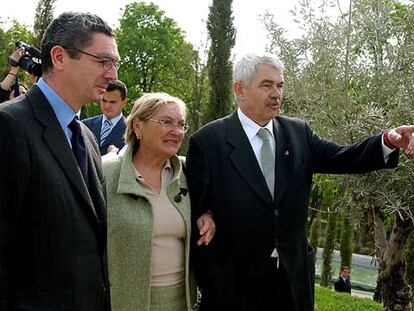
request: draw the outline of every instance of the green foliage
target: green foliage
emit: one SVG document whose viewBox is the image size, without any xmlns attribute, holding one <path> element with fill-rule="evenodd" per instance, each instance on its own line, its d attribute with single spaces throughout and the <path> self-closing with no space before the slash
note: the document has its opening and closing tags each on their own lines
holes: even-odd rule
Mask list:
<svg viewBox="0 0 414 311">
<path fill-rule="evenodd" d="M 315 304 L 318 311 L 361 311 L 359 310 L 367 311 L 382 311 L 382 305 L 371 300 L 364 298 L 360 298 L 352 296 L 346 293 L 338 293 L 328 289 L 316 285 L 315 290 Z"/>
<path fill-rule="evenodd" d="M 101 114 L 102 113 L 100 107 L 99 103 L 91 102 L 84 106 L 81 111 L 81 118 L 82 120 L 86 118 Z"/>
<path fill-rule="evenodd" d="M 45 31 L 47 27 L 53 19 L 54 4 L 57 0 L 38 0 L 34 22 L 34 43 L 33 41 L 35 47 L 40 48 L 42 38 Z"/>
<path fill-rule="evenodd" d="M 165 16 L 164 12 L 155 5 L 135 2 L 127 5 L 120 21 L 120 26 L 116 33 L 116 37 L 121 58 L 121 66 L 118 77 L 127 84 L 130 99 L 136 99 L 145 92 L 163 91 L 179 97 L 186 101 L 191 100 L 193 82 L 195 74 L 194 63 L 197 58 L 191 45 L 185 41 L 183 32 L 177 25 L 174 20 Z"/>
<path fill-rule="evenodd" d="M 231 55 L 231 51 L 235 43 L 235 29 L 233 25 L 232 6 L 232 0 L 213 0 L 208 17 L 207 26 L 211 43 L 208 55 L 208 72 L 210 85 L 208 106 L 206 112 L 205 121 L 210 121 L 228 114 L 233 109 L 232 90 L 231 84 L 232 82 L 232 65 L 230 59 Z"/>
</svg>

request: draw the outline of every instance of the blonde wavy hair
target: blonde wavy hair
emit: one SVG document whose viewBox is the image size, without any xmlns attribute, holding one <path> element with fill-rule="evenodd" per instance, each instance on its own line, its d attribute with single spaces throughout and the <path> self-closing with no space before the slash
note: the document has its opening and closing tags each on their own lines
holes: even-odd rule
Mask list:
<svg viewBox="0 0 414 311">
<path fill-rule="evenodd" d="M 174 104 L 180 109 L 185 121 L 187 108 L 185 103 L 180 99 L 163 92 L 155 92 L 153 93 L 147 93 L 135 101 L 132 109 L 129 115 L 126 120 L 126 131 L 124 137 L 127 144 L 133 147 L 134 152 L 138 149 L 139 145 L 139 140 L 138 140 L 134 131 L 133 120 L 137 119 L 143 122 L 151 118 L 156 114 L 158 110 L 165 106 L 169 104 Z"/>
</svg>

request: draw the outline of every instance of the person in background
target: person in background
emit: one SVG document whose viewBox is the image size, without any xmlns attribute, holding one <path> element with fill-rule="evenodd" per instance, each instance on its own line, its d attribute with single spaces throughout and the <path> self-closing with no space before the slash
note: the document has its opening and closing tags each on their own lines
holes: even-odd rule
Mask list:
<svg viewBox="0 0 414 311">
<path fill-rule="evenodd" d="M 124 153 L 103 158 L 103 166 L 107 184 L 108 224 L 108 260 L 112 307 L 113 310 L 134 311 L 190 311 L 196 299 L 196 286 L 191 272 L 189 260 L 191 223 L 190 201 L 184 169 L 184 159 L 176 156 L 188 127 L 186 120 L 186 107 L 183 101 L 164 93 L 150 93 L 143 96 L 135 102 L 131 112 L 127 119 L 127 129 L 125 135 L 127 147 Z M 215 232 L 215 226 L 208 211 L 198 219 L 197 224 L 200 235 L 199 244 L 208 245 Z"/>
<path fill-rule="evenodd" d="M 193 217 L 197 217 L 210 209 L 216 225 L 217 233 L 209 245 L 201 248 L 194 245 L 193 259 L 197 281 L 201 291 L 200 311 L 217 310 L 262 311 L 273 310 L 314 311 L 314 266 L 312 249 L 308 246 L 306 228 L 309 196 L 313 173 L 361 173 L 397 166 L 400 147 L 410 154 L 414 151 L 414 126 L 401 126 L 349 146 L 337 144 L 319 137 L 305 121 L 280 115 L 284 83 L 283 64 L 277 56 L 248 54 L 243 56 L 235 65 L 233 72 L 233 90 L 238 107 L 236 111 L 230 115 L 212 122 L 199 129 L 190 139 L 187 157 L 187 173 Z M 197 239 L 197 227 L 193 238 Z"/>
<path fill-rule="evenodd" d="M 0 310 L 54 310 L 105 311 L 110 310 L 106 254 L 107 227 L 104 191 L 105 187 L 99 150 L 93 135 L 76 117 L 76 113 L 88 102 L 99 100 L 110 81 L 116 79 L 119 56 L 112 29 L 98 16 L 86 13 L 64 12 L 51 22 L 45 32 L 42 42 L 41 56 L 43 77 L 24 95 L 0 105 Z"/>
<path fill-rule="evenodd" d="M 126 128 L 124 115 L 122 114 L 122 110 L 127 103 L 127 89 L 124 83 L 119 80 L 114 80 L 109 83 L 104 94 L 102 96 L 100 100 L 100 105 L 102 113 L 101 115 L 96 116 L 83 120 L 84 123 L 94 134 L 100 147 L 100 152 L 102 156 L 108 153 L 109 146 L 111 151 L 114 146 L 119 150 L 125 146 L 124 135 Z"/>
<path fill-rule="evenodd" d="M 4 78 L 0 83 L 0 103 L 8 100 L 18 96 L 27 92 L 27 86 L 18 82 L 17 75 L 19 68 L 18 66 L 10 66 L 10 70 Z M 21 48 L 14 51 L 10 56 L 17 64 L 24 52 L 24 49 Z"/>
<path fill-rule="evenodd" d="M 349 279 L 350 271 L 349 267 L 347 266 L 342 266 L 340 269 L 340 274 L 337 280 L 334 285 L 335 291 L 340 292 L 345 292 L 351 294 L 351 283 Z"/>
</svg>

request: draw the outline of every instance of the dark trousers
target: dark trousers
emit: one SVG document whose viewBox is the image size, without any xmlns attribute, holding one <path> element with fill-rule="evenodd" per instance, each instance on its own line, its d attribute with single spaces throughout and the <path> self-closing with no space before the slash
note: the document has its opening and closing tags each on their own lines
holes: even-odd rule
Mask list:
<svg viewBox="0 0 414 311">
<path fill-rule="evenodd" d="M 281 265 L 277 269 L 277 260 L 274 258 L 270 258 L 267 264 L 264 275 L 262 281 L 260 300 L 260 306 L 258 311 L 285 311 L 294 310 L 294 306 L 291 294 L 289 283 L 284 269 Z"/>
<path fill-rule="evenodd" d="M 219 289 L 220 284 L 210 284 L 209 289 L 205 288 L 202 292 L 201 303 L 198 310 L 203 311 L 218 311 L 222 310 L 231 311 L 291 311 L 295 310 L 291 295 L 289 283 L 287 279 L 285 271 L 281 266 L 277 268 L 277 259 L 269 258 L 265 265 L 263 274 L 261 278 L 257 283 L 257 286 L 252 286 L 252 284 L 243 284 L 243 279 L 238 283 L 236 282 L 234 288 L 223 288 Z M 226 291 L 228 295 L 224 294 Z"/>
</svg>

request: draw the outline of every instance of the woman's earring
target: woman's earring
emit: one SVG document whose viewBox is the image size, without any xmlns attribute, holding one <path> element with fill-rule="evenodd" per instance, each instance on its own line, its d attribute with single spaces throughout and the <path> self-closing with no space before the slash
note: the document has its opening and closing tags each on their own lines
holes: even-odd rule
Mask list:
<svg viewBox="0 0 414 311">
<path fill-rule="evenodd" d="M 136 137 L 139 141 L 140 140 L 143 138 L 142 133 L 138 132 L 137 134 L 136 132 Z"/>
</svg>

